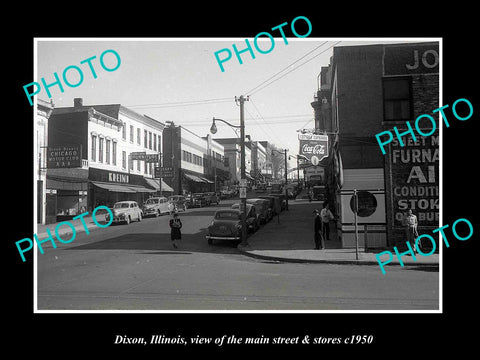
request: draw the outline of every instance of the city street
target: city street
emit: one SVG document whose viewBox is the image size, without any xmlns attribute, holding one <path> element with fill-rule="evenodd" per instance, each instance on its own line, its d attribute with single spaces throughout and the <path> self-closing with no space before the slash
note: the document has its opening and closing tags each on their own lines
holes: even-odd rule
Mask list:
<svg viewBox="0 0 480 360">
<path fill-rule="evenodd" d="M 105 229 L 95 228 L 89 234 L 79 233 L 73 242 L 67 245 L 59 244 L 57 249 L 46 248 L 44 255 L 38 255 L 38 310 L 434 310 L 438 309 L 438 272 L 427 269 L 391 267 L 387 276 L 383 276 L 376 265 L 296 264 L 256 259 L 244 255 L 230 242 L 218 242 L 211 246 L 205 239 L 205 231 L 216 209 L 223 206 L 229 207 L 234 200 L 228 200 L 216 205 L 179 212 L 183 223 L 181 242 L 178 249 L 173 249 L 169 238 L 168 215 L 155 218 L 148 218 L 126 225 L 112 225 Z M 253 235 L 261 240 L 262 233 L 261 229 Z M 276 227 L 276 223 L 272 221 L 265 227 Z"/>
</svg>

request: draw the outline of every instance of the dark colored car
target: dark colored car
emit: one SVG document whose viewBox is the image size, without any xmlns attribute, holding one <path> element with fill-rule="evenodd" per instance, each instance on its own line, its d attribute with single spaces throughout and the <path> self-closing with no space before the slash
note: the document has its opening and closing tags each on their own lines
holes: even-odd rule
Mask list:
<svg viewBox="0 0 480 360">
<path fill-rule="evenodd" d="M 286 198 L 285 194 L 281 193 L 273 193 L 269 195 L 272 196 L 276 197 L 280 199 L 281 207 L 281 211 L 285 210 L 286 208 Z"/>
<path fill-rule="evenodd" d="M 273 212 L 271 208 L 270 207 L 270 200 L 258 198 L 252 198 L 246 200 L 247 204 L 253 204 L 256 208 L 257 215 L 260 224 L 265 224 L 271 220 L 273 216 Z"/>
<path fill-rule="evenodd" d="M 282 210 L 282 205 L 281 198 L 276 196 L 270 195 L 262 195 L 257 197 L 262 199 L 266 199 L 270 201 L 270 206 L 272 210 L 273 215 L 275 215 L 279 214 Z"/>
<path fill-rule="evenodd" d="M 210 204 L 214 203 L 218 205 L 220 202 L 220 197 L 216 194 L 218 193 L 212 192 L 207 192 L 203 194 L 207 202 L 207 205 L 212 205 Z"/>
<path fill-rule="evenodd" d="M 207 201 L 203 193 L 194 193 L 191 197 L 190 202 L 192 203 L 190 203 L 192 207 L 203 207 L 207 205 Z"/>
<path fill-rule="evenodd" d="M 174 206 L 174 210 L 176 211 L 180 211 L 181 210 L 186 211 L 187 208 L 190 207 L 190 200 L 188 199 L 184 196 L 180 195 L 174 195 L 169 197 L 168 196 L 168 201 Z"/>
<path fill-rule="evenodd" d="M 208 244 L 212 244 L 214 240 L 232 240 L 237 242 L 241 241 L 241 232 L 242 228 L 241 219 L 241 213 L 239 209 L 223 209 L 221 210 L 217 210 L 211 223 L 208 227 L 206 237 Z M 247 230 L 254 231 L 257 219 L 255 208 L 253 205 L 247 204 L 246 220 Z"/>
</svg>

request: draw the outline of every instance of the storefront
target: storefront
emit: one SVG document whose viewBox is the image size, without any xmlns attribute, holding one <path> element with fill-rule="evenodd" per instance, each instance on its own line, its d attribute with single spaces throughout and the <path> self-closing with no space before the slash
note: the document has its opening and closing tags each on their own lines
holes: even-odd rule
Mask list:
<svg viewBox="0 0 480 360">
<path fill-rule="evenodd" d="M 149 184 L 143 176 L 139 175 L 106 170 L 95 168 L 89 168 L 89 208 L 92 209 L 100 205 L 111 207 L 118 201 L 130 200 L 135 201 L 141 206 L 145 200 L 158 190 Z"/>
</svg>

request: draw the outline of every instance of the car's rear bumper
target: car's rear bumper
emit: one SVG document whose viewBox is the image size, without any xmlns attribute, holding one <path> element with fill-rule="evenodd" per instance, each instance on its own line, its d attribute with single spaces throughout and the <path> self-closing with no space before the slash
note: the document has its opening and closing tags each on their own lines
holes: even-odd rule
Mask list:
<svg viewBox="0 0 480 360">
<path fill-rule="evenodd" d="M 241 238 L 236 236 L 220 236 L 206 235 L 206 239 L 209 240 L 231 240 L 235 241 L 237 240 L 241 240 Z"/>
</svg>

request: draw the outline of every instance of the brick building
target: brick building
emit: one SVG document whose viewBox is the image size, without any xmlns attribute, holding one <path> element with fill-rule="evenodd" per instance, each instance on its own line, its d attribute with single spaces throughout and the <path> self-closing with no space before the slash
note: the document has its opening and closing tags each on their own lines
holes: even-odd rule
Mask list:
<svg viewBox="0 0 480 360">
<path fill-rule="evenodd" d="M 386 155 L 382 154 L 375 137 L 377 133 L 397 127 L 401 131 L 406 128 L 406 121 L 414 122 L 417 116 L 430 113 L 439 106 L 439 42 L 384 44 L 335 47 L 329 67 L 322 68 L 322 86 L 329 84 L 327 93 L 325 87 L 319 91 L 312 105 L 316 113 L 316 131 L 329 133 L 331 157 L 324 163 L 329 197 L 338 216 L 338 229 L 342 247 L 355 247 L 353 201 L 353 190 L 359 191 L 358 229 L 360 246 L 364 245 L 366 238 L 369 247 L 385 247 L 405 243 L 403 218 L 408 208 L 419 218 L 419 232 L 424 233 L 438 226 L 438 170 L 439 166 L 438 131 L 430 137 L 414 142 L 407 137 L 403 138 L 407 145 L 401 148 L 396 140 L 390 144 Z M 325 106 L 331 113 L 325 116 Z"/>
</svg>

